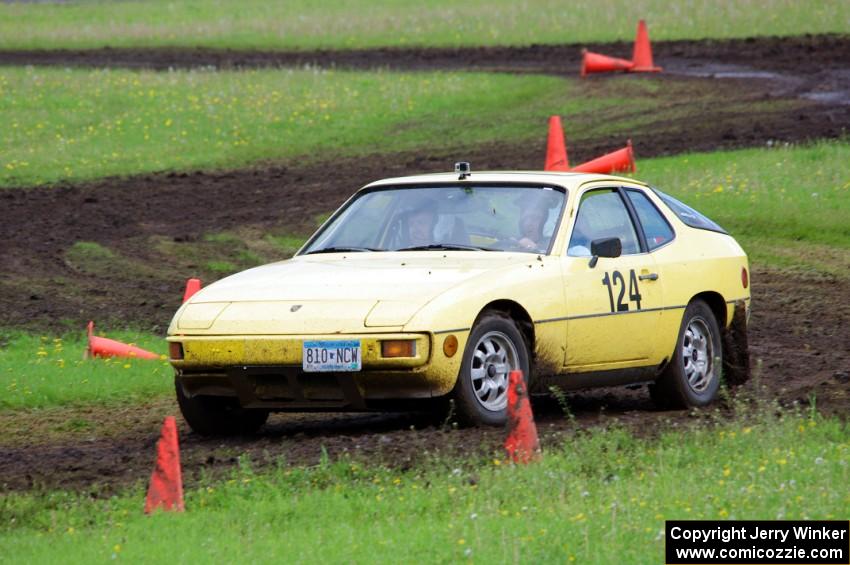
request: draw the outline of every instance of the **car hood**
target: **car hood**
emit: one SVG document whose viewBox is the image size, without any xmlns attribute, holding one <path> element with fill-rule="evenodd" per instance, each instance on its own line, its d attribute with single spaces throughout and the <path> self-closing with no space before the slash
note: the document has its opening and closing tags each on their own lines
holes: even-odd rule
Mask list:
<svg viewBox="0 0 850 565">
<path fill-rule="evenodd" d="M 472 278 L 533 260 L 535 255 L 519 253 L 429 251 L 425 252 L 354 253 L 305 256 L 248 270 L 223 279 L 198 292 L 177 312 L 170 333 L 233 334 L 317 334 L 357 332 L 369 328 L 399 328 L 407 323 L 417 311 L 441 293 Z"/>
</svg>

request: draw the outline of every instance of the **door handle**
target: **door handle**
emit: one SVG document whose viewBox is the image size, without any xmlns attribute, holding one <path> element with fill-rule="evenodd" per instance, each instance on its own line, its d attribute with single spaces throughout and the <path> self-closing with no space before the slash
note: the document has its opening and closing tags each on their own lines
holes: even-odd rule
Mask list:
<svg viewBox="0 0 850 565">
<path fill-rule="evenodd" d="M 654 281 L 658 279 L 659 277 L 657 273 L 652 273 L 650 274 L 642 274 L 638 277 L 640 281 L 649 280 Z"/>
</svg>

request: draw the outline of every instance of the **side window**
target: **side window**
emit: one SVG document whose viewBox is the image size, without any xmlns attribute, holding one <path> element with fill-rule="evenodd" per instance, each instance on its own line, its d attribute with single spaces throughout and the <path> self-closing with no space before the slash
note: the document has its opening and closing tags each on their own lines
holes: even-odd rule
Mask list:
<svg viewBox="0 0 850 565">
<path fill-rule="evenodd" d="M 667 243 L 673 239 L 674 233 L 670 225 L 646 195 L 639 191 L 635 190 L 627 190 L 626 192 L 636 212 L 643 229 L 648 247 L 650 251 L 658 247 Z"/>
<path fill-rule="evenodd" d="M 640 247 L 634 226 L 625 205 L 617 191 L 610 189 L 588 191 L 582 197 L 568 248 L 568 256 L 590 256 L 591 241 L 598 239 L 616 237 L 621 240 L 623 255 L 640 253 Z"/>
<path fill-rule="evenodd" d="M 727 234 L 728 232 L 716 223 L 697 211 L 674 198 L 656 189 L 653 189 L 656 194 L 678 217 L 682 222 L 691 227 L 701 229 Z"/>
</svg>

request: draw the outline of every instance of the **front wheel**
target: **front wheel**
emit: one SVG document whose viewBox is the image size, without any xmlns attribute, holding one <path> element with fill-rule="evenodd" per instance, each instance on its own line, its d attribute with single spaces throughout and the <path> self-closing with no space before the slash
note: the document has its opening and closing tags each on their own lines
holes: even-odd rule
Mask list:
<svg viewBox="0 0 850 565">
<path fill-rule="evenodd" d="M 502 313 L 491 312 L 481 317 L 472 330 L 464 352 L 460 371 L 452 396 L 455 401 L 459 419 L 466 425 L 505 425 L 506 419 L 508 378 L 510 371 L 521 370 L 527 380 L 529 375 L 529 348 L 516 322 Z"/>
<path fill-rule="evenodd" d="M 250 434 L 256 431 L 267 421 L 269 412 L 265 410 L 241 408 L 238 399 L 231 397 L 205 396 L 201 395 L 189 397 L 185 392 L 179 379 L 175 379 L 177 401 L 184 418 L 194 432 L 203 435 L 227 435 Z"/>
<path fill-rule="evenodd" d="M 674 354 L 663 374 L 650 389 L 654 401 L 662 408 L 683 408 L 707 405 L 715 399 L 720 385 L 720 370 L 723 358 L 720 330 L 713 312 L 709 306 L 701 300 L 695 300 L 688 305 L 684 314 Z"/>
</svg>

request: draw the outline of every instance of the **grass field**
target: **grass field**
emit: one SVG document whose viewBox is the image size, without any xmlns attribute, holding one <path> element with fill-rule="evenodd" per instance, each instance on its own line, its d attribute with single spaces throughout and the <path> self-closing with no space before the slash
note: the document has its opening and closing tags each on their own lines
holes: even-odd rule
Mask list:
<svg viewBox="0 0 850 565">
<path fill-rule="evenodd" d="M 615 0 L 565 3 L 554 0 L 472 0 L 461 3 L 444 0 L 417 3 L 399 0 L 349 0 L 325 4 L 298 0 L 283 3 L 248 0 L 234 3 L 212 0 L 173 2 L 163 0 L 146 2 L 0 3 L 0 47 L 4 49 L 119 46 L 197 46 L 280 49 L 343 48 L 384 46 L 511 45 L 632 40 L 638 18 L 648 19 L 653 39 L 749 37 L 755 35 L 794 35 L 829 32 L 846 33 L 850 26 L 850 4 L 842 0 L 824 0 L 801 2 L 794 0 L 642 0 L 638 2 Z"/>
<path fill-rule="evenodd" d="M 544 135 L 547 115 L 558 113 L 576 119 L 575 136 L 586 133 L 594 114 L 625 102 L 616 96 L 597 96 L 590 100 L 577 96 L 578 82 L 551 77 L 472 73 L 408 73 L 307 71 L 303 70 L 226 72 L 203 71 L 153 72 L 0 68 L 0 119 L 6 126 L 0 142 L 0 186 L 18 186 L 174 169 L 237 167 L 262 159 L 301 157 L 311 159 L 438 147 L 448 150 L 498 141 L 513 141 Z M 625 83 L 632 113 L 657 102 L 653 84 L 644 82 Z M 616 116 L 606 126 L 617 128 Z"/>
<path fill-rule="evenodd" d="M 134 403 L 153 396 L 173 393 L 172 370 L 166 361 L 134 359 L 83 359 L 86 344 L 83 330 L 77 335 L 68 335 L 60 337 L 40 336 L 15 332 L 0 335 L 0 410 L 40 408 L 52 406 L 101 404 L 106 402 Z M 110 332 L 106 337 L 134 344 L 163 355 L 166 349 L 164 340 L 148 334 L 125 332 Z"/>
<path fill-rule="evenodd" d="M 822 142 L 800 147 L 779 147 L 693 154 L 640 161 L 638 177 L 683 200 L 727 228 L 745 248 L 753 264 L 781 267 L 791 267 L 846 278 L 850 275 L 850 172 L 846 165 L 850 156 L 850 146 L 845 142 Z"/>
<path fill-rule="evenodd" d="M 404 470 L 348 458 L 311 467 L 292 466 L 282 454 L 278 466 L 256 468 L 244 457 L 228 478 L 203 476 L 186 490 L 186 514 L 142 515 L 146 484 L 131 484 L 106 498 L 94 482 L 78 492 L 39 489 L 13 493 L 0 484 L 0 563 L 183 562 L 569 562 L 601 563 L 663 562 L 665 519 L 846 519 L 850 501 L 850 422 L 819 416 L 814 396 L 810 412 L 781 409 L 755 381 L 723 409 L 659 423 L 657 430 L 632 432 L 606 417 L 604 429 L 581 429 L 570 422 L 535 465 L 508 465 L 501 452 L 458 459 L 435 455 L 426 463 Z M 564 115 L 571 144 L 593 136 L 622 135 L 656 117 L 645 109 L 696 96 L 676 86 L 614 78 L 616 96 L 586 89 L 576 80 L 544 76 L 471 73 L 411 73 L 286 70 L 163 72 L 4 67 L 0 69 L 0 189 L 174 170 L 230 169 L 270 161 L 326 161 L 331 158 L 418 151 L 458 152 L 495 143 L 541 142 L 549 114 Z M 193 47 L 288 49 L 556 44 L 633 39 L 637 19 L 647 18 L 653 40 L 843 33 L 850 31 L 850 3 L 845 0 L 605 0 L 576 3 L 536 0 L 449 1 L 347 0 L 335 3 L 201 0 L 117 2 L 0 2 L 0 49 L 127 47 Z M 781 146 L 638 160 L 639 177 L 678 197 L 721 223 L 742 243 L 756 268 L 782 268 L 847 279 L 850 273 L 850 145 L 846 139 L 795 147 Z M 141 435 L 174 400 L 172 370 L 166 361 L 83 359 L 84 331 L 59 336 L 30 334 L 0 327 L 0 417 L 8 432 L 0 452 L 37 448 L 65 450 Z M 156 256 L 199 264 L 206 279 L 292 253 L 305 235 L 238 227 L 189 241 L 152 237 L 147 260 L 92 241 L 69 242 L 61 260 L 77 273 L 98 280 L 118 270 L 129 276 L 157 276 Z M 101 328 L 98 333 L 160 353 L 167 348 L 159 335 Z M 722 92 L 689 108 L 665 107 L 665 111 L 690 112 L 725 104 Z"/>
<path fill-rule="evenodd" d="M 424 467 L 403 472 L 347 460 L 308 468 L 281 468 L 255 473 L 246 460 L 228 481 L 205 480 L 186 493 L 187 513 L 143 516 L 144 485 L 107 499 L 95 499 L 88 493 L 42 492 L 0 494 L 0 540 L 5 558 L 18 562 L 49 562 L 59 554 L 66 563 L 91 563 L 117 559 L 150 562 L 244 561 L 331 562 L 419 561 L 436 562 L 662 562 L 665 519 L 843 519 L 850 501 L 846 486 L 850 480 L 850 435 L 846 423 L 790 413 L 779 417 L 767 406 L 758 413 L 724 423 L 664 433 L 659 439 L 639 439 L 619 428 L 566 435 L 562 444 L 544 453 L 543 461 L 526 467 L 505 464 L 497 452 L 488 460 L 436 460 Z"/>
</svg>

